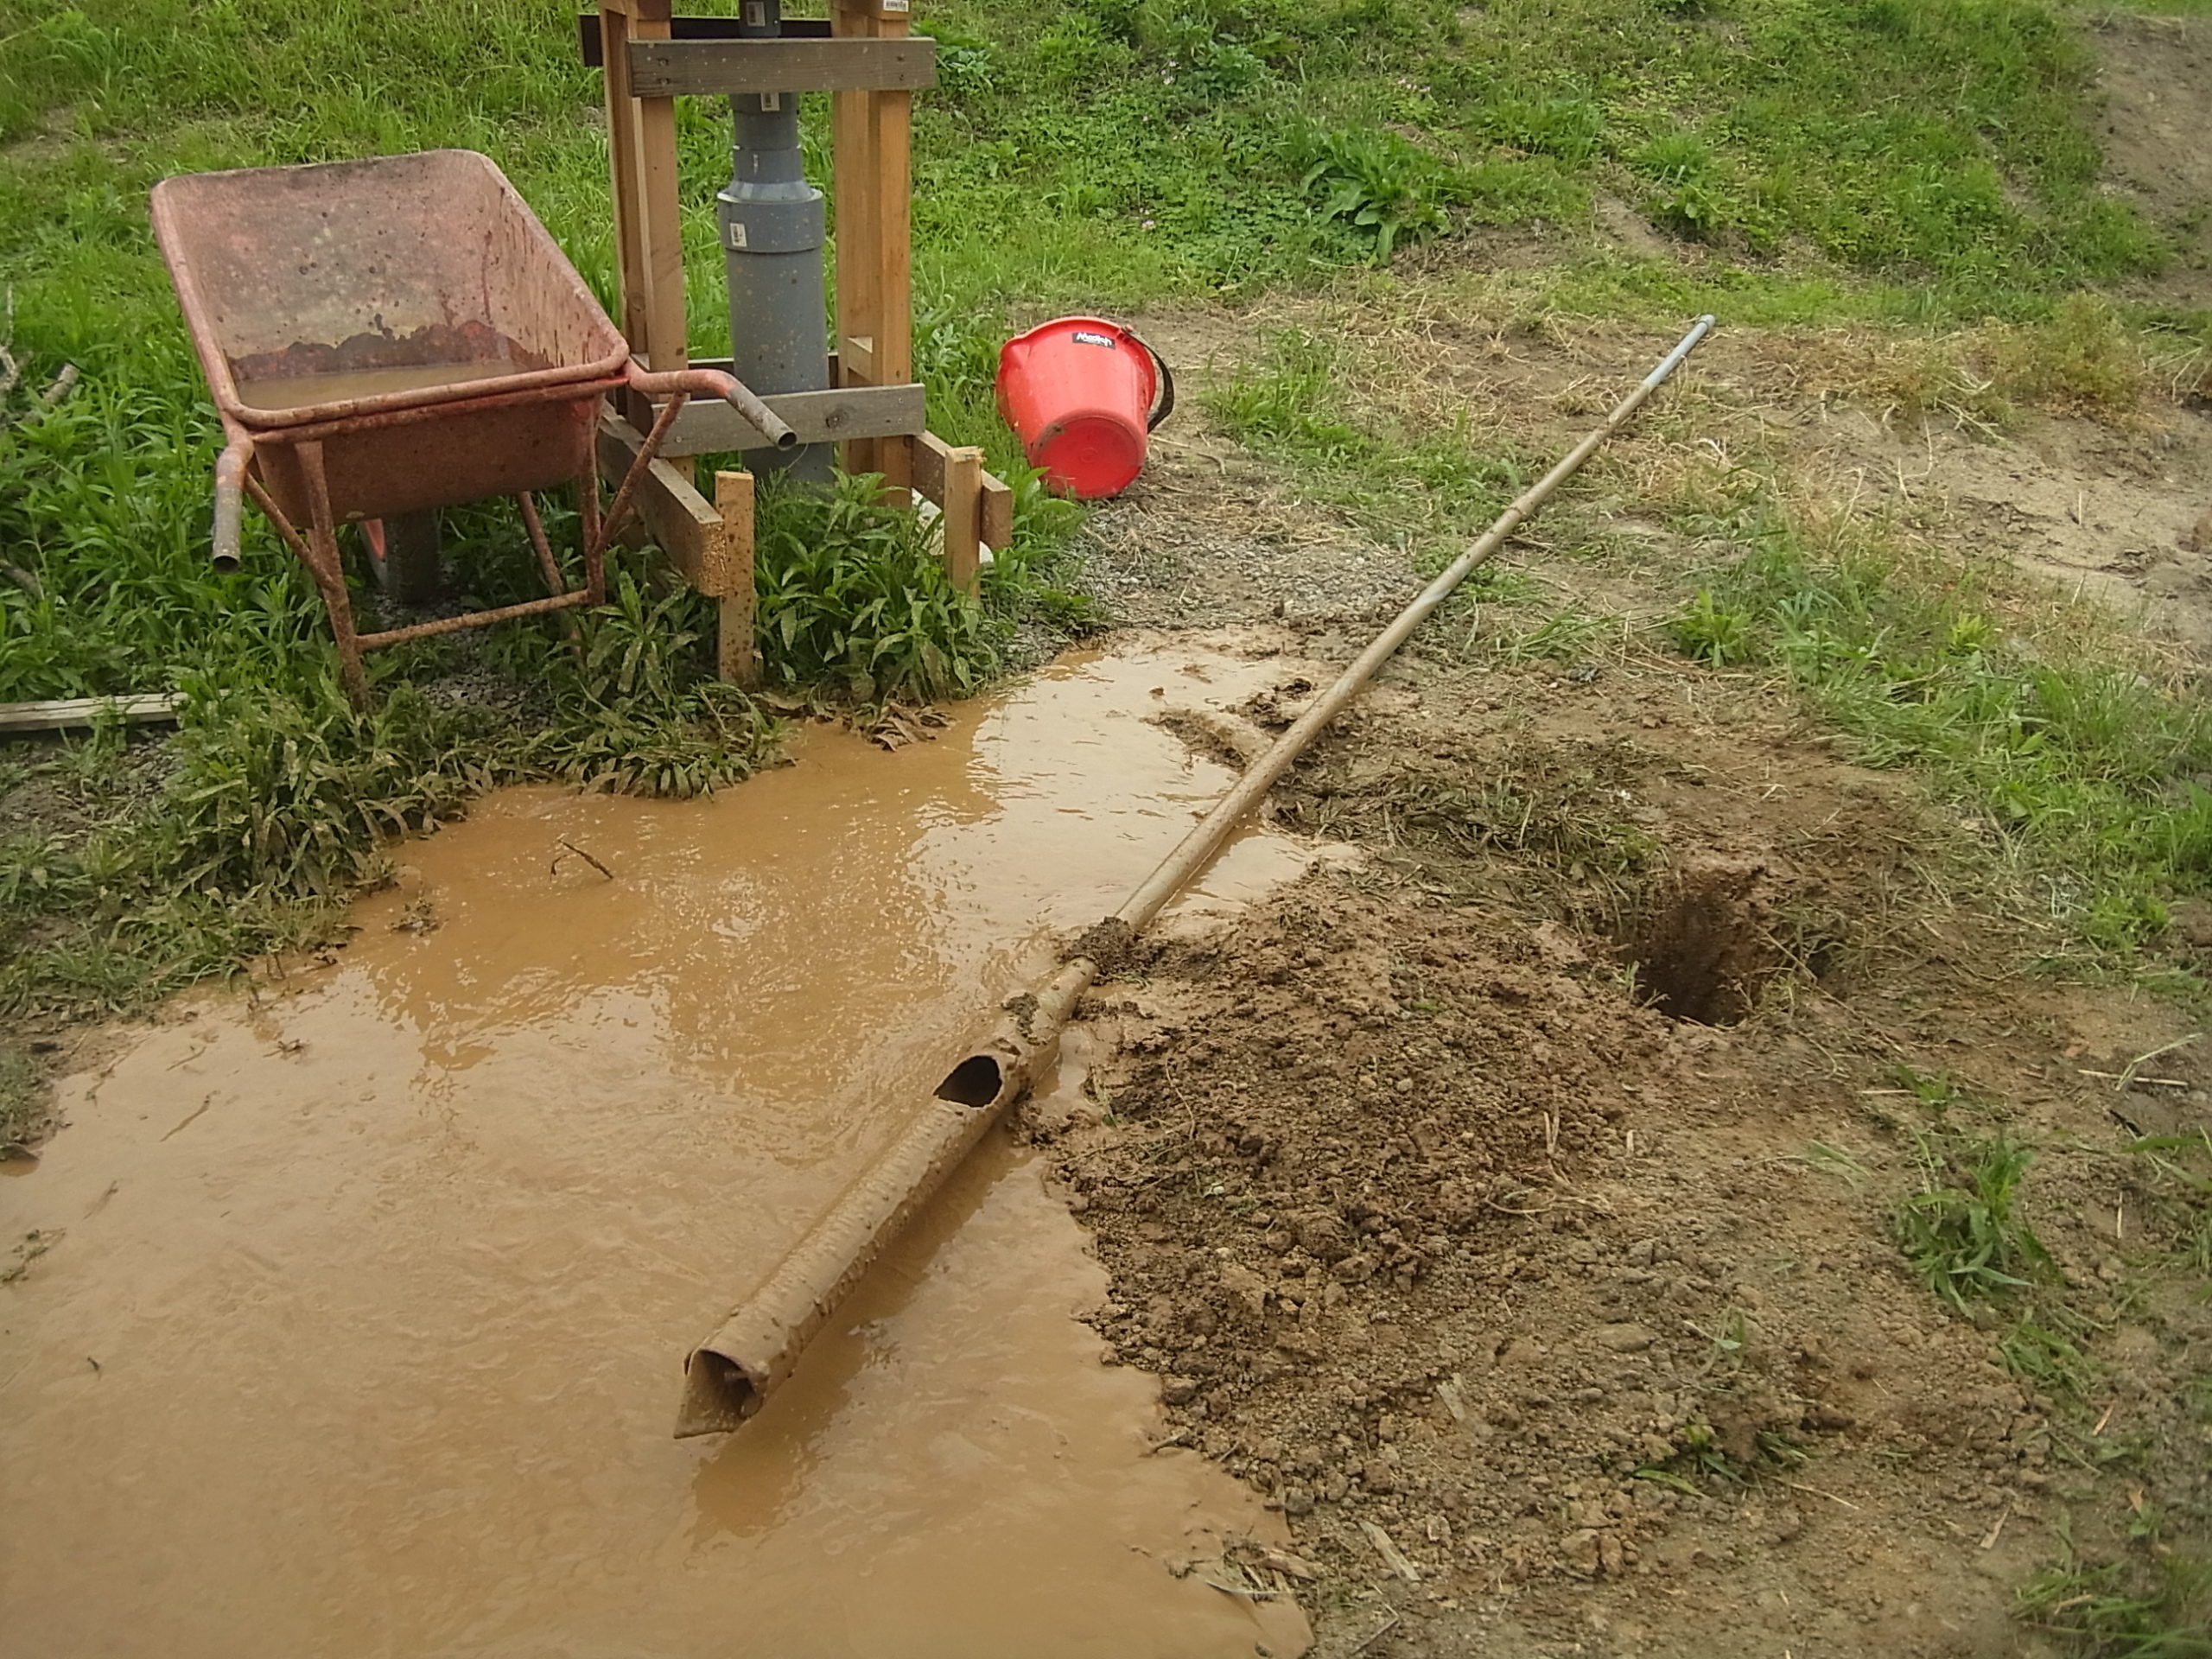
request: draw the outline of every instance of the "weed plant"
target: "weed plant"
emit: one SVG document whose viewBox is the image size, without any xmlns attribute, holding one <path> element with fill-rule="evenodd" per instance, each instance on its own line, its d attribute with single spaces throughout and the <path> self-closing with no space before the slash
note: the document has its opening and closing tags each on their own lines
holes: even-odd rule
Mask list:
<svg viewBox="0 0 2212 1659">
<path fill-rule="evenodd" d="M 947 575 L 932 524 L 883 499 L 880 477 L 861 475 L 840 480 L 833 492 L 773 487 L 763 493 L 757 548 L 760 626 L 772 679 L 788 686 L 829 684 L 861 701 L 921 700 L 970 695 L 1002 671 L 1013 635 L 1014 609 L 1005 600 L 1020 592 L 1021 572 L 994 561 L 986 590 L 996 604 L 978 604 L 957 592 Z"/>
<path fill-rule="evenodd" d="M 1975 1300 L 2007 1296 L 2050 1275 L 2054 1270 L 2049 1254 L 2019 1212 L 2020 1185 L 2033 1157 L 2029 1147 L 2005 1135 L 1967 1141 L 1941 1131 L 1922 1131 L 1914 1137 L 1922 1179 L 1917 1189 L 1903 1198 L 1891 1218 L 1893 1233 L 1914 1271 L 1942 1300 L 1963 1313 Z"/>
</svg>

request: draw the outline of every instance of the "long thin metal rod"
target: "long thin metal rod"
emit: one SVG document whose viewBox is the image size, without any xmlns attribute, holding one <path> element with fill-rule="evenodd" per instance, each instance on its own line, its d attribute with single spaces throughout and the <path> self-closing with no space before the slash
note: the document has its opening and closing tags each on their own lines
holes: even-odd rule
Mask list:
<svg viewBox="0 0 2212 1659">
<path fill-rule="evenodd" d="M 792 1370 L 801 1351 L 880 1252 L 933 1194 L 968 1152 L 1051 1063 L 1076 1002 L 1101 971 L 1096 959 L 1077 955 L 1029 996 L 1008 1004 L 1009 1014 L 955 1066 L 909 1128 L 859 1176 L 717 1331 L 689 1354 L 675 1433 L 678 1438 L 731 1431 L 755 1413 Z M 1232 830 L 1416 627 L 1618 430 L 1715 326 L 1706 315 L 1596 429 L 1500 515 L 1482 537 L 1421 593 L 1273 746 L 1109 918 L 1140 930 L 1212 858 Z"/>
</svg>

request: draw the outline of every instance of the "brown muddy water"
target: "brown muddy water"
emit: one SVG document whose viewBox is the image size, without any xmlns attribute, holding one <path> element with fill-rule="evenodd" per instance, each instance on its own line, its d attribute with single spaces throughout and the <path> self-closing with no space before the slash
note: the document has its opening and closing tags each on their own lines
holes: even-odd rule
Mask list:
<svg viewBox="0 0 2212 1659">
<path fill-rule="evenodd" d="M 239 397 L 251 408 L 270 410 L 282 410 L 475 382 L 525 372 L 510 359 L 493 359 L 339 372 L 259 379 L 239 385 Z"/>
<path fill-rule="evenodd" d="M 1283 1536 L 1252 1494 L 1190 1453 L 1146 1452 L 1160 1417 L 1150 1379 L 1100 1364 L 1097 1338 L 1069 1315 L 1104 1291 L 1077 1227 L 1008 1143 L 992 1141 L 847 1306 L 761 1418 L 726 1440 L 671 1440 L 681 1359 L 925 1098 L 974 1020 L 1048 961 L 1051 932 L 1090 922 L 1119 899 L 1230 779 L 1148 720 L 1165 708 L 1233 705 L 1293 665 L 1143 641 L 1053 666 L 1015 694 L 963 709 L 940 740 L 887 753 L 822 727 L 798 739 L 798 761 L 703 804 L 646 803 L 525 789 L 488 799 L 468 823 L 404 849 L 400 887 L 361 906 L 359 938 L 334 967 L 179 1010 L 63 1090 L 67 1123 L 33 1172 L 0 1184 L 0 1222 L 51 1245 L 0 1298 L 0 1651 L 27 1656 L 478 1655 L 617 1659 L 728 1654 L 1225 1656 L 1300 1652 L 1308 1638 L 1294 1607 L 1254 1605 L 1170 1571 L 1237 1535 Z M 1252 833 L 1225 855 L 1195 902 L 1230 903 L 1304 868 L 1307 849 Z"/>
</svg>

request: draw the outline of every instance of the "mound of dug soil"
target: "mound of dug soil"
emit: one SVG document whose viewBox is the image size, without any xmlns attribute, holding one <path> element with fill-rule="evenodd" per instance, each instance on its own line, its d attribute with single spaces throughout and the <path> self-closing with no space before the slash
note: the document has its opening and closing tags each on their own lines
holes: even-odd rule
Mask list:
<svg viewBox="0 0 2212 1659">
<path fill-rule="evenodd" d="M 1906 796 L 1749 713 L 1732 723 L 1656 721 L 1657 685 L 1617 684 L 1543 714 L 1496 696 L 1508 678 L 1428 671 L 1418 691 L 1389 693 L 1299 774 L 1281 816 L 1364 842 L 1364 869 L 1313 876 L 1217 936 L 1143 946 L 1085 1009 L 1096 1063 L 1084 1110 L 1033 1123 L 1112 1275 L 1095 1323 L 1118 1360 L 1160 1373 L 1177 1443 L 1197 1446 L 1260 1487 L 1291 1518 L 1299 1553 L 1255 1552 L 1246 1572 L 1310 1605 L 1325 1654 L 2003 1655 L 2039 1649 L 2012 1615 L 2012 1589 L 2055 1552 L 2050 1526 L 2095 1505 L 2118 1429 L 2195 1448 L 2201 1437 L 2176 1406 L 2212 1330 L 2150 1276 L 2129 1301 L 2109 1232 L 2127 1139 L 2081 1052 L 2098 1008 L 2005 977 L 2003 939 L 1942 908 L 1918 862 L 1937 839 Z M 1889 1232 L 1894 1205 L 1923 1178 L 1927 1147 L 2003 1122 L 2046 1143 L 2027 1203 L 2087 1321 L 2133 1346 L 2109 1387 L 2022 1360 L 2016 1312 L 1951 1313 L 1913 1272 Z M 2129 1475 L 2181 1515 L 2209 1497 L 2201 1459 Z M 2082 1389 L 2129 1401 L 2093 1433 Z M 2137 1194 L 2138 1246 L 2164 1224 Z M 1637 743 L 1592 743 L 1592 715 Z"/>
</svg>

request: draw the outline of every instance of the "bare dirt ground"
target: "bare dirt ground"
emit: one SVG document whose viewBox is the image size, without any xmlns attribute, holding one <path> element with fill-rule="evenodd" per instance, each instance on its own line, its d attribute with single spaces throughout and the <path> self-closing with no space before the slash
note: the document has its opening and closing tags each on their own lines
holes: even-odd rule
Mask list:
<svg viewBox="0 0 2212 1659">
<path fill-rule="evenodd" d="M 2190 1004 L 2050 970 L 2046 938 L 1977 900 L 1974 829 L 1905 778 L 1847 765 L 1776 683 L 1688 669 L 1648 635 L 1706 552 L 1661 527 L 1645 505 L 1687 470 L 1751 461 L 1944 560 L 1999 572 L 2024 606 L 2139 642 L 2178 677 L 2212 656 L 2212 411 L 2202 396 L 2157 396 L 2095 419 L 2030 409 L 2003 432 L 1955 411 L 1902 416 L 1854 337 L 1727 331 L 1513 553 L 1551 601 L 1611 620 L 1579 655 L 1532 663 L 1484 645 L 1475 613 L 1443 618 L 1278 792 L 1278 823 L 1355 843 L 1365 863 L 1317 874 L 1217 938 L 1156 945 L 1085 1006 L 1097 1053 L 1084 1106 L 1032 1121 L 1112 1276 L 1095 1322 L 1116 1360 L 1160 1375 L 1180 1443 L 1260 1485 L 1291 1519 L 1296 1550 L 1248 1552 L 1248 1582 L 1308 1606 L 1325 1655 L 2053 1655 L 2085 1649 L 2015 1613 L 2021 1587 L 2062 1560 L 2201 1559 L 2212 1535 L 2212 1313 L 2184 1191 L 2130 1145 L 2212 1127 L 2212 1055 L 2189 1045 L 2133 1063 L 2197 1031 Z M 1092 579 L 1125 617 L 1151 625 L 1281 620 L 1309 657 L 1344 661 L 1421 580 L 1404 556 L 1208 422 L 1192 397 L 1143 482 L 1097 524 Z M 1178 313 L 1146 328 L 1199 385 L 1260 359 L 1269 327 L 1325 333 L 1376 404 L 1399 416 L 1450 410 L 1542 459 L 1562 451 L 1665 346 L 1657 334 L 1533 313 L 1512 273 L 1427 271 L 1249 318 Z M 1891 1217 L 1945 1151 L 1999 1136 L 2034 1147 L 2021 1204 L 2060 1275 L 2033 1314 L 1954 1311 L 1909 1268 Z M 2200 21 L 2104 23 L 2116 181 L 2172 219 L 2212 190 L 2175 124 L 2202 89 L 2210 30 Z M 1295 677 L 1246 711 L 1263 728 L 1284 726 L 1310 688 Z M 2169 275 L 2166 298 L 2187 300 L 2203 268 L 2191 252 Z"/>
<path fill-rule="evenodd" d="M 2155 17 L 2111 12 L 2093 21 L 2093 41 L 2100 64 L 2099 88 L 2106 101 L 2103 136 L 2111 187 L 2177 231 L 2182 255 L 2153 286 L 2152 294 L 2173 304 L 2212 305 L 2212 154 L 2203 133 L 2212 85 L 2212 32 L 2202 17 Z"/>
<path fill-rule="evenodd" d="M 1667 665 L 1616 660 L 1581 686 L 1555 671 L 1414 664 L 1296 778 L 1281 820 L 1366 848 L 1363 872 L 1315 876 L 1220 938 L 1160 947 L 1092 1000 L 1102 1047 L 1085 1116 L 1038 1125 L 1113 1277 L 1096 1323 L 1121 1360 L 1161 1374 L 1178 1435 L 1265 1489 L 1291 1517 L 1299 1554 L 1249 1565 L 1312 1603 L 1325 1653 L 2002 1654 L 2048 1651 L 2008 1618 L 2012 1589 L 2056 1554 L 2050 1528 L 2069 1515 L 2087 1547 L 2113 1494 L 2189 1525 L 2212 1502 L 2200 1380 L 2212 1369 L 2212 1317 L 2163 1266 L 2190 1213 L 2126 1148 L 2134 1134 L 2202 1123 L 2210 1070 L 2184 1050 L 2124 1094 L 2102 1077 L 2184 1031 L 2163 1004 L 2036 978 L 2018 939 L 1945 902 L 1944 826 L 1903 782 L 1840 764 L 1765 696 L 1691 685 Z M 1915 1137 L 2002 1128 L 2037 1142 L 2031 1214 L 2095 1332 L 2088 1395 L 2022 1380 L 2002 1363 L 2001 1329 L 1948 1313 L 1912 1274 L 1885 1230 L 1890 1206 L 1918 1179 Z"/>
</svg>

